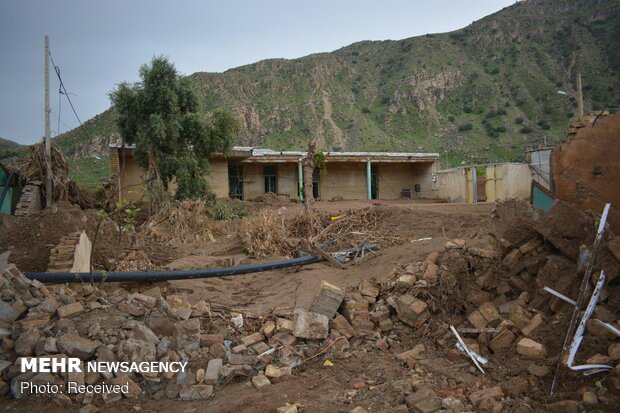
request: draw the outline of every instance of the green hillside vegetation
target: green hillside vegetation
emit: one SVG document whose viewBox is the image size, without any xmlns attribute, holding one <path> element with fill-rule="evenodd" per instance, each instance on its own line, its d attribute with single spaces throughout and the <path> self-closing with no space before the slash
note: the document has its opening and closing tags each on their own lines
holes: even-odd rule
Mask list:
<svg viewBox="0 0 620 413">
<path fill-rule="evenodd" d="M 0 138 L 0 160 L 16 156 L 20 156 L 26 154 L 26 147 L 18 144 L 10 140 Z"/>
<path fill-rule="evenodd" d="M 89 158 L 68 159 L 69 169 L 69 178 L 77 183 L 80 188 L 91 190 L 95 190 L 98 188 L 109 179 L 109 158 L 105 157 L 95 158 L 97 157 L 87 157 Z"/>
<path fill-rule="evenodd" d="M 567 124 L 576 111 L 574 84 L 577 73 L 582 72 L 586 111 L 620 106 L 620 0 L 530 0 L 517 3 L 455 32 L 420 36 L 396 41 L 363 41 L 329 53 L 316 54 L 293 60 L 272 59 L 218 73 L 195 73 L 189 77 L 206 110 L 220 108 L 229 109 L 241 118 L 244 129 L 236 138 L 238 144 L 268 147 L 279 150 L 305 148 L 309 139 L 316 138 L 323 150 L 372 150 L 440 152 L 446 167 L 464 161 L 471 163 L 521 159 L 525 146 L 542 144 L 544 138 L 552 145 L 565 136 Z M 79 128 L 61 135 L 59 144 L 69 155 L 95 137 L 107 138 L 116 130 L 111 109 L 85 123 L 86 134 Z"/>
</svg>

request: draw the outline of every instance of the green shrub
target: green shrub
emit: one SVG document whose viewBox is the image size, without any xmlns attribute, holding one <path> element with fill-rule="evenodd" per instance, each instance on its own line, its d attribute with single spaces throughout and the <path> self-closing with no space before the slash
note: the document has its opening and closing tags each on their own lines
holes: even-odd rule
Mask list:
<svg viewBox="0 0 620 413">
<path fill-rule="evenodd" d="M 463 111 L 466 113 L 470 113 L 472 112 L 472 108 L 469 106 L 464 106 Z"/>
<path fill-rule="evenodd" d="M 523 134 L 528 134 L 532 132 L 532 129 L 529 127 L 525 126 L 523 127 L 518 131 Z"/>
<path fill-rule="evenodd" d="M 208 214 L 212 219 L 219 220 L 228 220 L 241 219 L 247 215 L 247 211 L 245 206 L 243 202 L 238 200 L 233 199 L 227 200 L 217 200 L 210 206 L 208 210 Z"/>
<path fill-rule="evenodd" d="M 467 123 L 459 125 L 458 130 L 459 131 L 467 131 L 471 130 L 473 126 L 472 125 L 471 123 Z"/>
<path fill-rule="evenodd" d="M 454 116 L 450 115 L 448 118 L 450 122 L 454 122 L 455 118 Z"/>
<path fill-rule="evenodd" d="M 546 121 L 545 120 L 541 120 L 537 122 L 537 124 L 538 126 L 545 130 L 549 130 L 551 128 L 550 124 Z"/>
<path fill-rule="evenodd" d="M 524 120 L 522 117 L 519 117 L 515 118 L 515 124 L 523 124 Z"/>
</svg>

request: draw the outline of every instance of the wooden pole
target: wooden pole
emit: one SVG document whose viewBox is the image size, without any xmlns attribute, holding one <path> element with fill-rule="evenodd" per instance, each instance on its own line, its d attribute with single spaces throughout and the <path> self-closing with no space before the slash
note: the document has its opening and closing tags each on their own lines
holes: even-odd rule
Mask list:
<svg viewBox="0 0 620 413">
<path fill-rule="evenodd" d="M 578 116 L 580 117 L 584 115 L 583 103 L 582 84 L 581 73 L 577 73 L 577 94 L 578 112 Z"/>
<path fill-rule="evenodd" d="M 51 207 L 53 202 L 52 174 L 51 159 L 50 125 L 50 112 L 49 79 L 49 39 L 47 35 L 45 37 L 45 111 L 45 147 L 46 169 L 46 207 Z"/>
</svg>

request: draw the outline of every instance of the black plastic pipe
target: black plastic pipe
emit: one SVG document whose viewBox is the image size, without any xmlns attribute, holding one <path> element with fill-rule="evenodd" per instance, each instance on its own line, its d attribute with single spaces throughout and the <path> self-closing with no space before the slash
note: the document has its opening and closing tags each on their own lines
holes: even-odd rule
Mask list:
<svg viewBox="0 0 620 413">
<path fill-rule="evenodd" d="M 174 271 L 128 272 L 111 272 L 107 273 L 95 272 L 91 273 L 51 272 L 25 272 L 26 277 L 45 283 L 96 282 L 125 282 L 148 281 L 162 281 L 188 279 L 194 279 L 229 276 L 273 270 L 310 264 L 322 261 L 322 257 L 311 255 L 306 255 L 297 258 L 263 263 L 242 265 L 229 267 L 194 270 Z M 362 251 L 360 247 L 348 250 L 337 252 L 338 258 L 348 255 L 354 255 Z M 369 244 L 363 248 L 374 251 L 378 248 L 376 244 Z"/>
</svg>

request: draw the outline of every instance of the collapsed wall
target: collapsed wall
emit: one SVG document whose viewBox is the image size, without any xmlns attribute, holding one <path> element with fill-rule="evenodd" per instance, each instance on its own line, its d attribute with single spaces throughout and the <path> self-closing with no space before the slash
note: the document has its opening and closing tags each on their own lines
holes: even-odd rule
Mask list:
<svg viewBox="0 0 620 413">
<path fill-rule="evenodd" d="M 601 210 L 606 202 L 610 202 L 614 205 L 620 205 L 620 193 L 617 189 L 620 185 L 620 147 L 618 140 L 620 133 L 620 113 L 600 116 L 595 113 L 582 117 L 569 131 L 569 140 L 553 149 L 551 162 L 555 195 L 559 198 L 575 205 L 583 211 L 590 210 Z M 612 208 L 609 219 L 612 228 L 615 232 L 620 232 L 620 213 Z"/>
<path fill-rule="evenodd" d="M 554 407 L 555 411 L 571 411 L 596 404 L 614 406 L 620 401 L 620 342 L 593 320 L 587 324 L 587 335 L 578 356 L 580 362 L 611 364 L 615 369 L 589 380 L 563 368 L 561 391 L 550 401 L 548 391 L 572 309 L 568 303 L 542 290 L 546 286 L 575 299 L 581 278 L 578 262 L 582 246 L 590 245 L 597 220 L 561 202 L 543 216 L 523 202 L 507 201 L 496 206 L 491 224 L 494 236 L 448 240 L 442 250 L 433 252 L 422 261 L 400 263 L 379 281 L 363 280 L 357 287 L 346 291 L 323 281 L 309 309 L 281 309 L 258 315 L 203 301 L 190 304 L 186 295 L 157 287 L 143 287 L 140 293 L 88 284 L 47 286 L 28 279 L 12 265 L 0 273 L 0 335 L 2 350 L 0 360 L 0 395 L 10 392 L 17 400 L 32 396 L 21 388 L 21 382 L 66 384 L 70 381 L 91 385 L 104 383 L 127 384 L 125 391 L 96 394 L 63 394 L 51 396 L 55 403 L 91 411 L 130 399 L 208 400 L 233 381 L 246 381 L 258 389 L 296 376 L 299 369 L 324 367 L 382 355 L 396 363 L 403 380 L 393 380 L 371 386 L 353 377 L 348 398 L 373 387 L 381 389 L 381 408 L 393 411 L 498 411 L 503 410 L 528 411 Z M 21 357 L 77 358 L 82 362 L 187 362 L 188 369 L 181 373 L 168 372 L 51 374 L 20 371 Z M 594 317 L 619 328 L 619 263 L 604 247 L 588 293 L 602 266 L 609 278 Z M 450 325 L 458 331 L 467 347 L 488 360 L 480 374 L 457 344 Z"/>
</svg>

